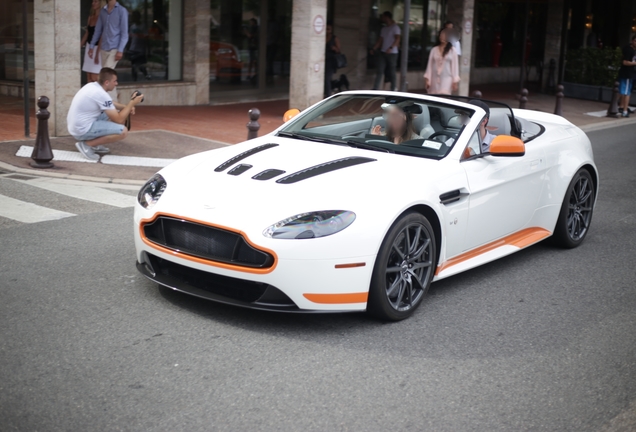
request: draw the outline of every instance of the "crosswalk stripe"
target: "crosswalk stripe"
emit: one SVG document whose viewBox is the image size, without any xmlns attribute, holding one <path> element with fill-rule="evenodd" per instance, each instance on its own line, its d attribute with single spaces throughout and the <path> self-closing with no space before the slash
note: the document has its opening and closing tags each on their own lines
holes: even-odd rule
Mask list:
<svg viewBox="0 0 636 432">
<path fill-rule="evenodd" d="M 70 184 L 66 182 L 61 182 L 53 179 L 39 178 L 31 180 L 19 181 L 22 183 L 37 187 L 46 190 L 71 197 L 121 208 L 132 207 L 135 205 L 135 197 L 128 195 L 97 187 L 85 185 Z"/>
<path fill-rule="evenodd" d="M 128 166 L 137 166 L 162 168 L 177 160 L 175 159 L 129 156 L 113 155 L 105 155 L 99 160 L 102 164 Z M 78 152 L 52 149 L 54 161 L 68 161 L 75 162 L 96 163 L 99 162 L 86 159 Z M 30 158 L 34 147 L 22 145 L 16 153 L 16 156 Z"/>
<path fill-rule="evenodd" d="M 57 210 L 41 206 L 2 195 L 0 195 L 0 216 L 25 223 L 33 223 L 61 219 L 73 216 L 75 216 L 75 214 Z"/>
<path fill-rule="evenodd" d="M 66 161 L 86 163 L 97 163 L 97 161 L 87 159 L 78 152 L 52 149 L 53 156 L 53 160 L 58 161 Z M 16 153 L 16 156 L 30 158 L 32 154 L 33 150 L 33 146 L 26 146 L 22 145 Z"/>
</svg>

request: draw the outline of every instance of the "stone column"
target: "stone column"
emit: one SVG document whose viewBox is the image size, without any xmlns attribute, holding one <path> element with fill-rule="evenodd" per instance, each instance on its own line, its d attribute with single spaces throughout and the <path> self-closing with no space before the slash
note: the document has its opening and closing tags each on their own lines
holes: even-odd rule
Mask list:
<svg viewBox="0 0 636 432">
<path fill-rule="evenodd" d="M 335 78 L 339 77 L 343 73 L 347 75 L 352 89 L 360 89 L 365 88 L 366 83 L 368 46 L 369 26 L 369 21 L 371 9 L 371 4 L 370 0 L 339 0 L 334 3 L 334 32 L 340 41 L 342 52 L 347 56 L 348 66 L 337 71 Z"/>
<path fill-rule="evenodd" d="M 555 86 L 559 84 L 558 73 L 558 65 L 561 47 L 562 28 L 564 5 L 563 0 L 553 0 L 548 3 L 548 11 L 546 29 L 546 33 L 544 49 L 544 56 L 543 60 L 544 64 L 543 74 L 542 91 L 546 91 L 549 77 L 549 68 L 550 60 L 555 59 L 557 67 L 555 70 Z"/>
<path fill-rule="evenodd" d="M 49 131 L 52 136 L 68 136 L 66 117 L 73 97 L 81 87 L 80 50 L 80 9 L 76 0 L 34 0 L 34 52 L 35 74 L 35 97 L 46 96 L 50 99 L 51 103 L 48 109 L 50 113 L 49 124 Z"/>
<path fill-rule="evenodd" d="M 325 41 L 326 24 L 327 0 L 293 0 L 292 15 L 292 30 L 290 84 L 290 108 L 304 109 L 323 99 L 324 89 Z"/>
<path fill-rule="evenodd" d="M 200 105 L 209 103 L 209 73 L 210 19 L 210 8 L 209 1 L 205 0 L 184 0 L 183 45 L 183 80 L 186 82 L 194 82 L 196 85 L 196 91 L 195 104 Z"/>
<path fill-rule="evenodd" d="M 461 47 L 462 55 L 459 59 L 459 73 L 461 79 L 458 94 L 461 96 L 469 96 L 470 76 L 473 63 L 473 50 L 474 30 L 475 26 L 474 21 L 474 6 L 475 0 L 449 0 L 447 18 L 456 25 L 461 33 Z"/>
</svg>

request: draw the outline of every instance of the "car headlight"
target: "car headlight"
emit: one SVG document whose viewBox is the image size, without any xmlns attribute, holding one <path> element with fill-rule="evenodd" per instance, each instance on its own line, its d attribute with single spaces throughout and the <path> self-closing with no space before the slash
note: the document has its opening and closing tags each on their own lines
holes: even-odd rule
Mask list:
<svg viewBox="0 0 636 432">
<path fill-rule="evenodd" d="M 139 204 L 146 209 L 150 208 L 156 204 L 160 198 L 167 187 L 167 182 L 160 174 L 156 174 L 146 182 L 146 183 L 140 190 L 137 197 Z"/>
<path fill-rule="evenodd" d="M 307 239 L 323 237 L 334 234 L 343 230 L 353 223 L 356 217 L 355 213 L 350 211 L 336 210 L 330 211 L 318 211 L 299 214 L 283 220 L 266 228 L 263 232 L 264 237 L 279 239 Z"/>
</svg>

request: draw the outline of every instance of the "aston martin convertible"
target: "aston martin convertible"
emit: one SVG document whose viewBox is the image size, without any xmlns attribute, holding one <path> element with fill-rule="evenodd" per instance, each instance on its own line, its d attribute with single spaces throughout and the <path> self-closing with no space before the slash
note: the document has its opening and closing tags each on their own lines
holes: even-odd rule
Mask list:
<svg viewBox="0 0 636 432">
<path fill-rule="evenodd" d="M 140 190 L 134 214 L 137 268 L 144 276 L 161 285 L 205 299 L 251 308 L 290 312 L 326 312 L 367 311 L 385 321 L 406 319 L 424 302 L 431 283 L 479 266 L 549 239 L 556 245 L 571 249 L 581 245 L 589 231 L 600 181 L 590 142 L 585 133 L 562 117 L 529 110 L 519 110 L 494 102 L 464 98 L 375 91 L 341 92 L 303 111 L 288 111 L 285 123 L 274 132 L 246 142 L 185 157 L 158 172 Z"/>
</svg>

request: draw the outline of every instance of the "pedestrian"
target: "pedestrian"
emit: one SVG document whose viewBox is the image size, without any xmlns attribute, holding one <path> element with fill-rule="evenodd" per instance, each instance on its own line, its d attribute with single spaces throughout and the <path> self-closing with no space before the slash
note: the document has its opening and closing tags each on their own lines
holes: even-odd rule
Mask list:
<svg viewBox="0 0 636 432">
<path fill-rule="evenodd" d="M 380 17 L 384 27 L 381 29 L 380 36 L 373 47 L 370 51 L 371 55 L 379 54 L 376 60 L 376 75 L 373 89 L 377 90 L 383 87 L 383 77 L 386 71 L 391 85 L 391 91 L 397 90 L 396 69 L 398 54 L 398 48 L 401 38 L 401 29 L 393 19 L 391 12 L 385 11 Z"/>
<path fill-rule="evenodd" d="M 630 113 L 629 104 L 633 86 L 633 82 L 636 77 L 636 35 L 632 36 L 631 43 L 623 48 L 622 64 L 619 70 L 619 91 L 620 95 L 619 112 L 623 117 L 629 117 Z"/>
<path fill-rule="evenodd" d="M 146 67 L 147 60 L 146 53 L 146 40 L 148 37 L 147 31 L 141 20 L 141 13 L 136 9 L 132 14 L 132 24 L 130 28 L 129 34 L 131 42 L 127 54 L 129 61 L 130 59 L 132 80 L 137 82 L 138 78 L 138 71 L 140 71 L 145 79 L 150 80 L 151 78 Z"/>
<path fill-rule="evenodd" d="M 259 32 L 258 21 L 254 18 L 250 18 L 250 25 L 244 29 L 244 33 L 247 38 L 249 51 L 248 80 L 253 81 L 256 77 L 258 69 L 257 64 L 258 57 L 259 39 Z"/>
<path fill-rule="evenodd" d="M 106 5 L 101 9 L 93 36 L 90 42 L 89 56 L 91 59 L 95 55 L 94 50 L 101 37 L 101 51 L 100 51 L 102 67 L 107 68 L 115 69 L 117 63 L 123 56 L 124 49 L 128 40 L 128 11 L 115 0 L 108 0 Z M 117 101 L 117 95 L 114 90 L 110 93 L 113 101 Z"/>
<path fill-rule="evenodd" d="M 87 82 L 94 82 L 98 80 L 98 75 L 102 67 L 101 62 L 101 57 L 99 54 L 100 48 L 100 44 L 98 40 L 95 53 L 94 58 L 90 58 L 88 49 L 85 50 L 82 71 L 86 72 Z M 91 43 L 102 5 L 101 0 L 92 0 L 90 13 L 88 19 L 86 30 L 81 41 L 81 47 L 85 47 L 86 43 Z"/>
<path fill-rule="evenodd" d="M 460 80 L 458 68 L 458 56 L 453 46 L 447 39 L 447 29 L 441 29 L 438 35 L 438 44 L 431 49 L 427 66 L 424 76 L 425 82 L 425 87 L 428 93 L 433 94 L 444 94 L 449 95 L 458 89 L 458 84 Z"/>
<path fill-rule="evenodd" d="M 460 37 L 459 39 L 460 34 L 455 28 L 453 21 L 446 21 L 444 26 L 449 32 L 449 41 L 455 49 L 458 56 L 462 56 Z"/>
<path fill-rule="evenodd" d="M 333 75 L 338 68 L 336 57 L 336 54 L 342 53 L 339 39 L 333 32 L 333 23 L 328 20 L 326 30 L 326 42 L 325 65 L 324 88 L 324 98 L 328 97 L 332 95 L 332 81 Z"/>
<path fill-rule="evenodd" d="M 99 74 L 98 81 L 87 84 L 78 91 L 72 100 L 67 117 L 67 127 L 70 134 L 77 140 L 76 147 L 84 157 L 97 162 L 100 154 L 106 154 L 111 151 L 103 145 L 123 140 L 127 135 L 128 129 L 123 125 L 129 115 L 135 113 L 135 106 L 143 100 L 143 95 L 137 94 L 125 105 L 113 101 L 108 93 L 113 91 L 118 84 L 116 71 L 111 68 L 102 68 Z"/>
</svg>

